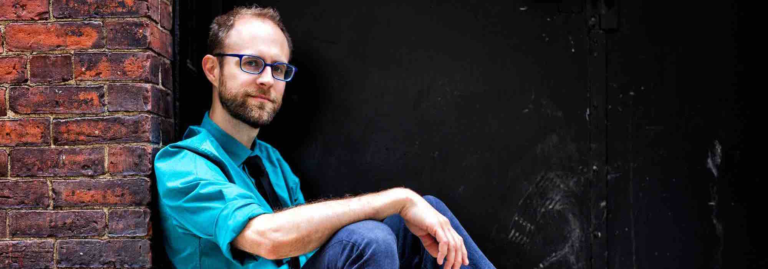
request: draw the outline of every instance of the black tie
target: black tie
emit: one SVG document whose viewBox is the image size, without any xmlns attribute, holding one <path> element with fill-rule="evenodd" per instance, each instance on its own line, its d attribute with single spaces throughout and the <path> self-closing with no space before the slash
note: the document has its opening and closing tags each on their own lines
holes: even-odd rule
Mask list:
<svg viewBox="0 0 768 269">
<path fill-rule="evenodd" d="M 245 161 L 246 168 L 249 174 L 255 182 L 257 189 L 266 199 L 273 211 L 277 211 L 283 207 L 272 185 L 261 158 L 255 155 L 247 158 Z M 292 257 L 289 262 L 289 268 L 294 269 L 300 268 L 300 262 L 298 257 Z"/>
</svg>

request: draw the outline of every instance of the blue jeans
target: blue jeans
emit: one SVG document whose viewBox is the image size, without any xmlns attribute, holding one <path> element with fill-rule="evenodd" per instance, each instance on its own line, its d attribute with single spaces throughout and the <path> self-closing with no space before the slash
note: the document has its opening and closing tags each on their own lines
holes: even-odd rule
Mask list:
<svg viewBox="0 0 768 269">
<path fill-rule="evenodd" d="M 382 221 L 366 220 L 347 225 L 334 234 L 329 241 L 321 247 L 317 251 L 306 263 L 302 268 L 431 268 L 442 268 L 430 254 L 426 251 L 418 238 L 410 232 L 399 215 L 393 215 Z M 443 202 L 432 196 L 424 196 L 425 200 L 431 204 L 436 210 L 450 220 L 451 225 L 464 240 L 470 263 L 469 267 L 462 264 L 461 268 L 495 268 L 487 259 Z"/>
</svg>

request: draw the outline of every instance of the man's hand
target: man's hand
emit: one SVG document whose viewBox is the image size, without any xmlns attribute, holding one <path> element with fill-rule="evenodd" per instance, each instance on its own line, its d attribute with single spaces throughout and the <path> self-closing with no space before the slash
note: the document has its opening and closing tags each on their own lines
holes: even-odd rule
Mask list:
<svg viewBox="0 0 768 269">
<path fill-rule="evenodd" d="M 404 218 L 407 227 L 414 235 L 418 236 L 425 248 L 431 255 L 437 259 L 438 264 L 443 265 L 445 269 L 452 268 L 460 268 L 461 264 L 468 265 L 469 261 L 467 256 L 467 252 L 463 240 L 451 226 L 449 220 L 437 211 L 425 200 L 416 193 L 411 192 L 408 201 L 399 214 Z"/>
</svg>

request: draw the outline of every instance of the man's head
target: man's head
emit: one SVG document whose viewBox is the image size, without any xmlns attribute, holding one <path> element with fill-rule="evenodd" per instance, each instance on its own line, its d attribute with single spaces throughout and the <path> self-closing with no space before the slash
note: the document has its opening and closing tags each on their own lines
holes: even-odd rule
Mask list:
<svg viewBox="0 0 768 269">
<path fill-rule="evenodd" d="M 216 18 L 211 25 L 208 42 L 210 54 L 205 56 L 203 60 L 203 68 L 206 75 L 213 87 L 213 101 L 211 110 L 222 110 L 234 118 L 254 128 L 259 128 L 269 123 L 280 108 L 286 82 L 275 79 L 272 75 L 273 66 L 265 66 L 260 74 L 247 73 L 241 69 L 241 61 L 239 57 L 223 56 L 213 56 L 213 54 L 239 54 L 254 55 L 263 59 L 266 64 L 287 63 L 290 57 L 292 44 L 276 10 L 269 8 L 261 8 L 255 7 L 239 7 Z"/>
</svg>

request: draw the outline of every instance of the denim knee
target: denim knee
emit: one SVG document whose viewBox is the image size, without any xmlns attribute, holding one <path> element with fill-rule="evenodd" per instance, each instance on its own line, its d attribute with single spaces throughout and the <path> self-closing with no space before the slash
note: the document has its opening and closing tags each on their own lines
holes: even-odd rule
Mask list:
<svg viewBox="0 0 768 269">
<path fill-rule="evenodd" d="M 447 207 L 441 200 L 433 196 L 429 195 L 426 195 L 422 197 L 435 209 L 439 212 L 444 215 L 446 215 Z"/>
<path fill-rule="evenodd" d="M 362 221 L 350 224 L 342 228 L 338 233 L 343 235 L 343 240 L 347 241 L 353 244 L 364 252 L 378 256 L 388 258 L 392 258 L 396 261 L 398 256 L 397 249 L 397 240 L 395 235 L 391 229 L 385 224 L 379 221 L 369 220 Z"/>
</svg>

